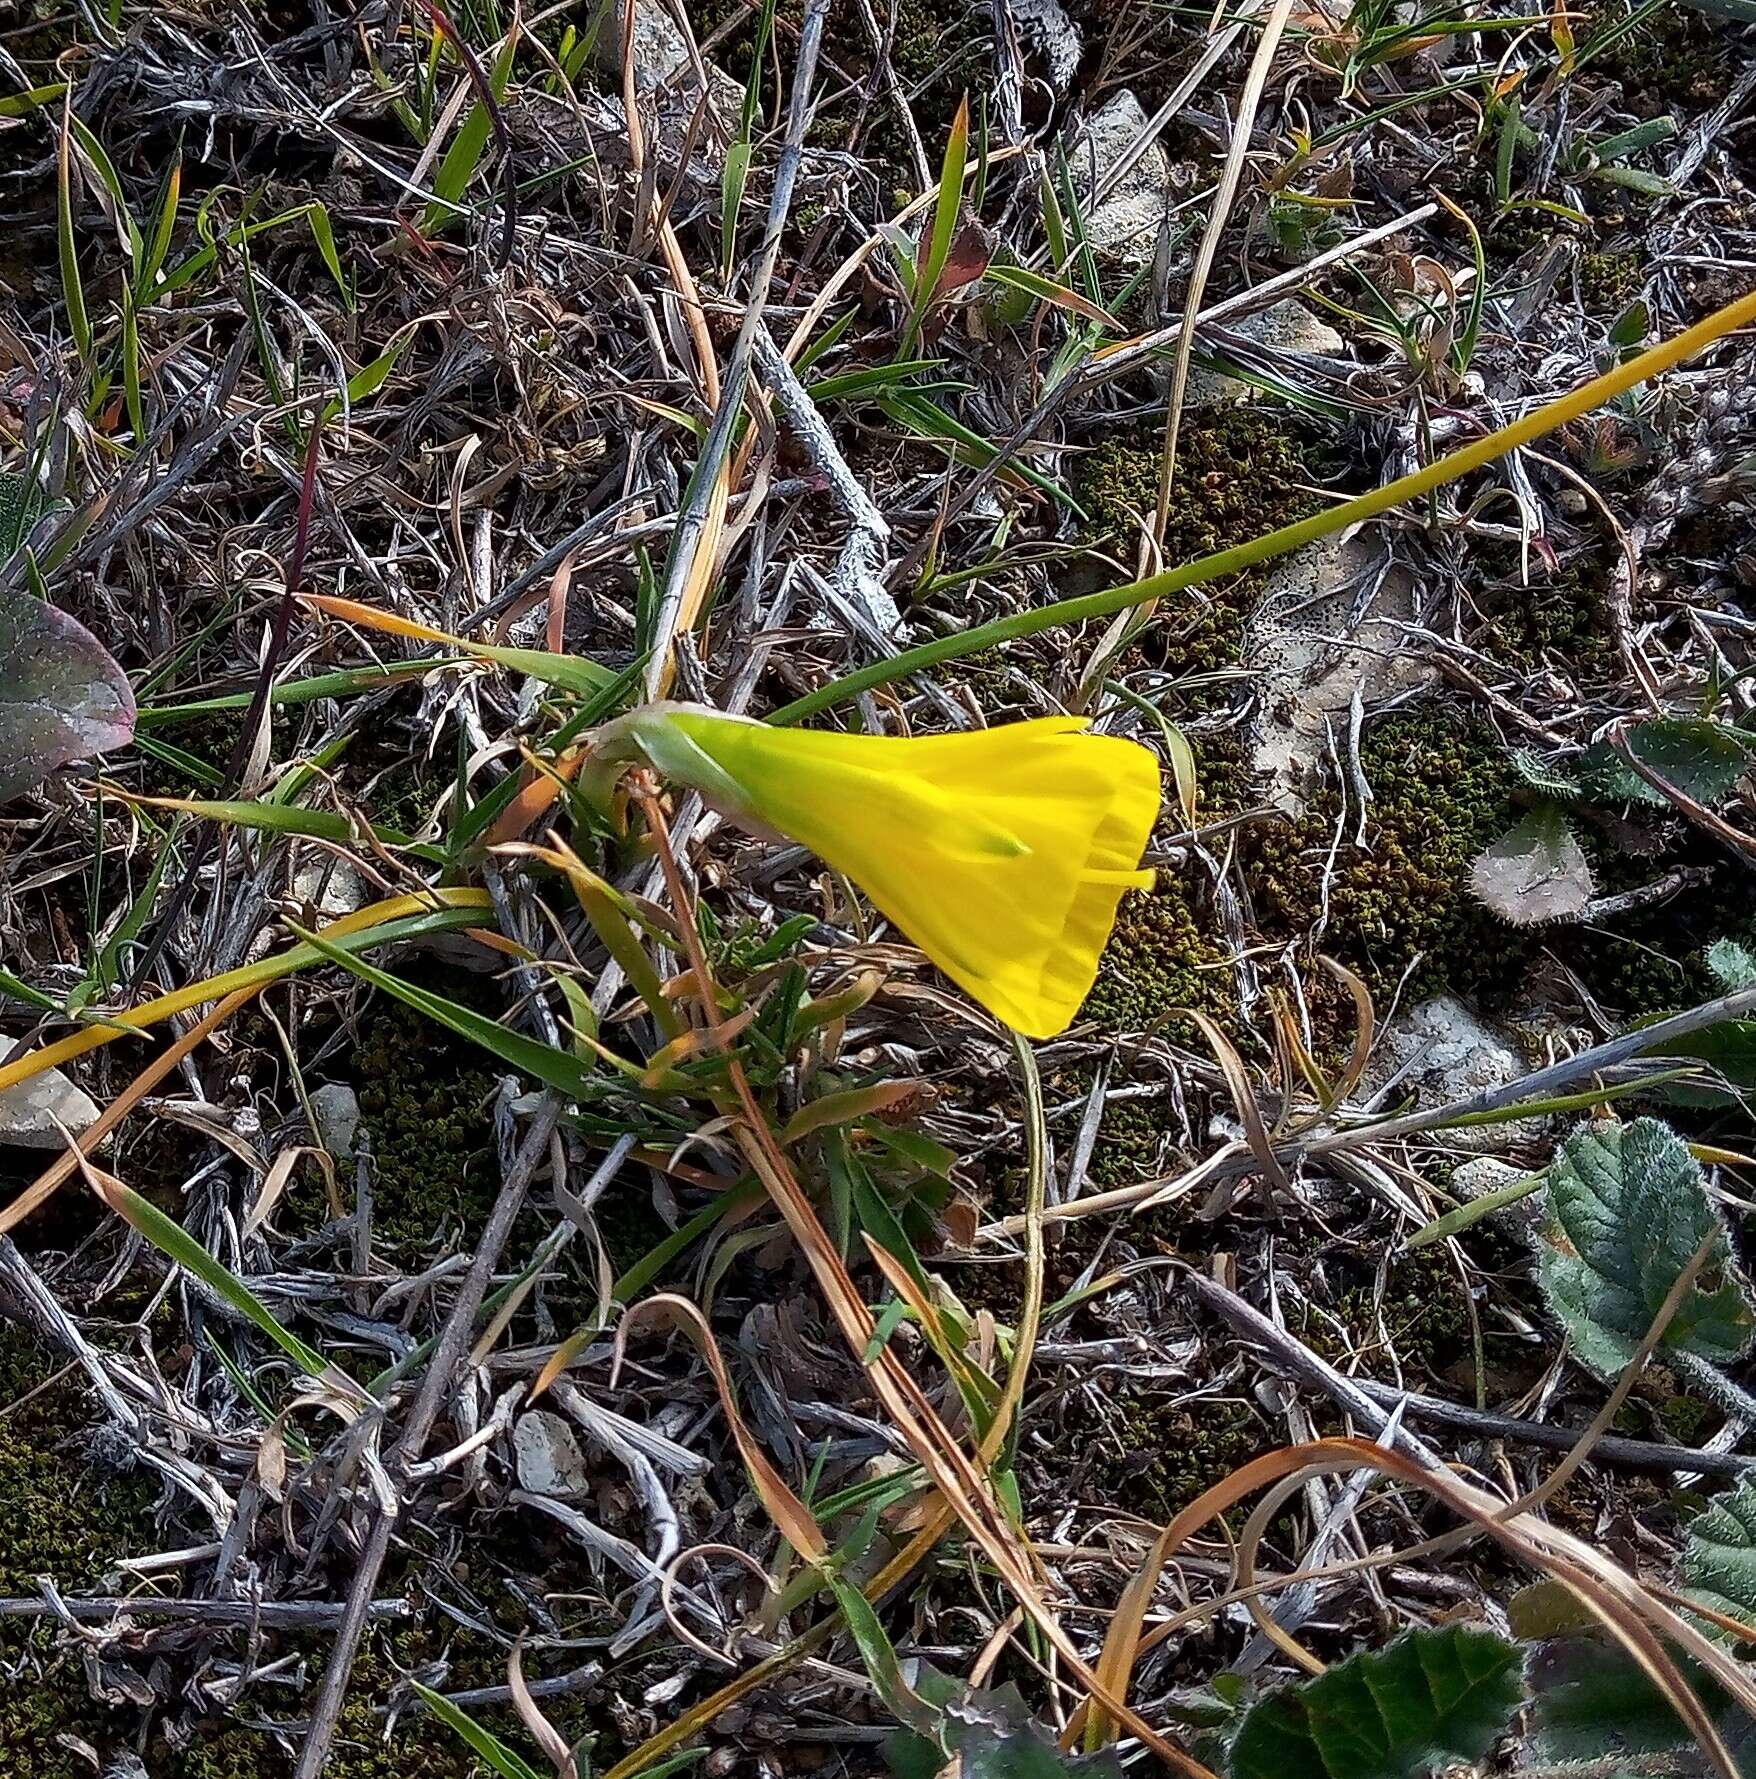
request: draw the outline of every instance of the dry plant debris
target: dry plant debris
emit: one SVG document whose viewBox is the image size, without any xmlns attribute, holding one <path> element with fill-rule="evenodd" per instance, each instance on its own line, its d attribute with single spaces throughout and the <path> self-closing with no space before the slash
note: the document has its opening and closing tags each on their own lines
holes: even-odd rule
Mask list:
<svg viewBox="0 0 1756 1779">
<path fill-rule="evenodd" d="M 497 0 L 24 0 L 0 30 L 0 1774 L 21 1779 L 868 1773 L 1404 1778 L 1460 1765 L 1527 1774 L 1748 1772 L 1756 1687 L 1756 1384 L 1747 1361 L 1755 1083 L 1756 363 L 1745 330 L 1706 337 L 1551 430 L 1544 411 L 1756 289 L 1756 17 L 1745 0 L 1524 10 L 1497 0 L 1174 8 L 1148 0 L 644 0 L 515 9 Z M 1017 1040 L 879 911 L 922 904 L 921 837 L 830 796 L 846 856 L 748 832 L 675 775 L 606 775 L 597 727 L 656 698 L 816 728 L 922 738 L 1070 714 L 1153 754 L 1165 805 L 1082 1010 Z M 944 927 L 1003 954 L 1016 918 L 970 865 Z M 1273 560 L 1255 541 L 1289 523 L 1341 532 Z M 1463 448 L 1475 467 L 1350 508 Z"/>
</svg>

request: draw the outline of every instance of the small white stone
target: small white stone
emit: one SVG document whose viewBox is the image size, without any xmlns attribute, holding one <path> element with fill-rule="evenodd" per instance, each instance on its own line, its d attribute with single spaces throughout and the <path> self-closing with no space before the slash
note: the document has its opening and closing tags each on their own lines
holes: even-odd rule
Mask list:
<svg viewBox="0 0 1756 1779">
<path fill-rule="evenodd" d="M 1230 333 L 1274 352 L 1326 358 L 1341 356 L 1346 348 L 1342 334 L 1300 302 L 1289 299 L 1225 325 Z M 1262 393 L 1255 385 L 1221 372 L 1196 366 L 1191 371 L 1184 406 L 1191 410 L 1232 406 L 1259 400 Z"/>
<path fill-rule="evenodd" d="M 589 1480 L 581 1452 L 571 1427 L 561 1418 L 544 1410 L 531 1410 L 519 1419 L 513 1428 L 513 1444 L 520 1487 L 530 1493 L 557 1499 L 584 1494 Z"/>
<path fill-rule="evenodd" d="M 688 42 L 667 9 L 653 0 L 636 0 L 630 47 L 636 91 L 643 94 L 666 88 L 692 108 L 698 89 Z M 605 70 L 620 75 L 624 5 L 610 7 L 597 40 L 598 61 Z M 708 75 L 709 96 L 725 119 L 736 119 L 744 91 L 737 80 L 710 62 L 703 61 Z"/>
<path fill-rule="evenodd" d="M 1441 994 L 1396 1017 L 1385 1030 L 1367 1081 L 1376 1086 L 1396 1078 L 1395 1096 L 1411 1086 L 1417 1090 L 1421 1109 L 1453 1102 L 1516 1082 L 1531 1071 L 1513 1037 L 1494 1028 L 1455 995 Z M 1534 1118 L 1505 1125 L 1470 1126 L 1434 1133 L 1435 1140 L 1453 1148 L 1478 1151 L 1503 1148 L 1509 1134 L 1530 1137 L 1554 1121 Z"/>
<path fill-rule="evenodd" d="M 1078 28 L 1059 0 L 1012 0 L 1010 11 L 1020 27 L 1026 51 L 1035 50 L 1047 64 L 1049 84 L 1058 95 L 1068 90 L 1077 71 L 1082 49 L 1082 39 Z"/>
<path fill-rule="evenodd" d="M 357 1094 L 351 1086 L 337 1082 L 320 1085 L 310 1094 L 310 1109 L 321 1144 L 335 1160 L 346 1162 L 352 1159 L 361 1116 Z"/>
<path fill-rule="evenodd" d="M 66 1147 L 63 1130 L 78 1136 L 99 1117 L 100 1109 L 89 1095 L 58 1069 L 52 1068 L 0 1092 L 0 1143 L 33 1149 L 60 1150 Z"/>
<path fill-rule="evenodd" d="M 1418 589 L 1407 571 L 1394 566 L 1382 575 L 1363 611 L 1354 612 L 1361 577 L 1377 574 L 1378 541 L 1361 533 L 1324 540 L 1288 556 L 1274 569 L 1251 621 L 1245 648 L 1246 664 L 1257 674 L 1262 693 L 1252 742 L 1254 768 L 1266 777 L 1269 800 L 1295 818 L 1304 811 L 1304 791 L 1329 762 L 1332 737 L 1345 750 L 1354 692 L 1368 703 L 1411 691 L 1437 677 L 1434 668 L 1406 646 L 1407 628 L 1418 616 Z"/>
<path fill-rule="evenodd" d="M 312 849 L 306 853 L 294 872 L 292 887 L 295 897 L 312 907 L 321 918 L 336 919 L 357 912 L 370 900 L 370 887 L 360 871 L 347 861 L 319 849 Z"/>
<path fill-rule="evenodd" d="M 1075 186 L 1087 208 L 1084 231 L 1093 248 L 1134 265 L 1144 264 L 1154 256 L 1161 226 L 1178 188 L 1172 165 L 1163 147 L 1155 140 L 1102 198 L 1095 196 L 1144 134 L 1149 119 L 1133 91 L 1123 88 L 1086 120 L 1084 127 L 1066 146 Z"/>
</svg>

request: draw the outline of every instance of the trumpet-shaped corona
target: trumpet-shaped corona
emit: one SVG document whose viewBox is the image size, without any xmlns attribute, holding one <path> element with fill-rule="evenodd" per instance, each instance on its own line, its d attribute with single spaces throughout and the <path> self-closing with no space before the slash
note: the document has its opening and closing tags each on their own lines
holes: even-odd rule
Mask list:
<svg viewBox="0 0 1756 1779">
<path fill-rule="evenodd" d="M 1128 740 L 1086 734 L 1082 718 L 1038 718 L 989 730 L 916 738 L 794 731 L 687 705 L 659 703 L 637 710 L 600 733 L 602 763 L 642 756 L 664 775 L 697 790 L 725 813 L 803 844 L 853 881 L 934 963 L 997 1017 L 1029 1037 L 1052 1037 L 1069 1026 L 1091 987 L 1123 893 L 1154 880 L 1139 862 L 1160 808 L 1160 767 L 1149 749 Z"/>
</svg>

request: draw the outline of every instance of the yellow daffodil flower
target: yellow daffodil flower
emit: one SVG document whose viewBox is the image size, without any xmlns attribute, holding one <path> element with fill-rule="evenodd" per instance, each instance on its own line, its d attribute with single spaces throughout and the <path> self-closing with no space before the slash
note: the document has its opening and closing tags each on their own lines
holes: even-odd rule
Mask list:
<svg viewBox="0 0 1756 1779">
<path fill-rule="evenodd" d="M 1091 987 L 1123 893 L 1153 880 L 1138 864 L 1161 805 L 1159 763 L 1147 747 L 1119 738 L 1087 735 L 1082 718 L 1044 718 L 978 731 L 911 739 L 778 728 L 691 705 L 658 703 L 637 710 L 600 731 L 593 765 L 601 769 L 642 757 L 668 778 L 695 789 L 728 816 L 804 844 L 859 886 L 942 970 L 996 1016 L 1029 1037 L 1048 1038 L 1068 1027 Z"/>
</svg>

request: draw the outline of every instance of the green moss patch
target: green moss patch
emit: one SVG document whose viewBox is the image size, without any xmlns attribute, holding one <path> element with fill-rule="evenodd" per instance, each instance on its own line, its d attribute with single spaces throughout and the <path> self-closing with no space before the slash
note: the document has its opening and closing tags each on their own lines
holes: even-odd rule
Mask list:
<svg viewBox="0 0 1756 1779">
<path fill-rule="evenodd" d="M 159 1490 L 151 1472 L 104 1470 L 90 1462 L 82 1437 L 95 1418 L 78 1370 L 63 1375 L 67 1365 L 13 1325 L 0 1323 L 0 1579 L 0 1595 L 35 1595 L 37 1575 L 48 1573 L 65 1592 L 92 1591 L 109 1565 L 149 1547 L 153 1536 L 149 1509 Z"/>
<path fill-rule="evenodd" d="M 354 1066 L 362 1116 L 373 1156 L 373 1241 L 401 1260 L 431 1252 L 445 1230 L 454 1238 L 479 1231 L 491 1211 L 499 1183 L 494 1149 L 493 1102 L 500 1078 L 488 1055 L 399 1003 L 376 1003 L 364 1016 Z M 455 981 L 445 992 L 458 995 Z"/>
<path fill-rule="evenodd" d="M 1070 1475 L 1056 1475 L 1053 1485 L 1057 1499 L 1123 1504 L 1130 1513 L 1162 1524 L 1245 1463 L 1283 1442 L 1245 1402 L 1208 1396 L 1183 1402 L 1125 1382 L 1102 1389 L 1101 1407 L 1087 1391 L 1071 1397 L 1061 1407 L 1055 1440 L 1060 1449 L 1083 1454 Z"/>
<path fill-rule="evenodd" d="M 1385 1000 L 1415 965 L 1404 994 L 1416 997 L 1444 986 L 1463 990 L 1500 979 L 1526 954 L 1528 941 L 1483 910 L 1468 890 L 1469 865 L 1477 853 L 1516 820 L 1518 779 L 1497 736 L 1485 725 L 1455 716 L 1439 706 L 1401 710 L 1365 727 L 1360 760 L 1373 795 L 1367 819 L 1368 847 L 1343 843 L 1334 856 L 1325 908 L 1324 876 L 1340 812 L 1339 789 L 1326 780 L 1314 789 L 1305 815 L 1295 822 L 1253 824 L 1244 834 L 1244 867 L 1257 924 L 1269 936 L 1301 940 L 1326 911 L 1321 948 L 1357 970 Z"/>
<path fill-rule="evenodd" d="M 1168 566 L 1188 562 L 1318 511 L 1325 502 L 1312 486 L 1322 470 L 1316 450 L 1284 415 L 1244 404 L 1189 416 L 1180 434 L 1177 466 L 1164 536 L 1164 561 Z M 1137 661 L 1179 675 L 1200 675 L 1238 665 L 1245 623 L 1268 573 L 1257 569 L 1165 601 L 1134 650 Z M 1094 521 L 1090 541 L 1108 547 L 1131 563 L 1143 522 L 1150 524 L 1156 511 L 1162 456 L 1162 430 L 1136 429 L 1096 445 L 1075 467 L 1075 493 Z"/>
</svg>

